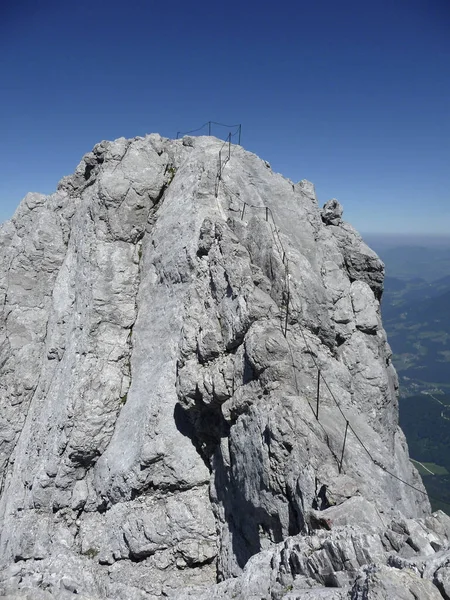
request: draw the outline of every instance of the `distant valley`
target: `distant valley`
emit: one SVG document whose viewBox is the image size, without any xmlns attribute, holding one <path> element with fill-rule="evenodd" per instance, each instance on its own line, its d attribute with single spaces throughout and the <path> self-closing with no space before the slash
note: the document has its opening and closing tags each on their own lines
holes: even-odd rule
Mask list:
<svg viewBox="0 0 450 600">
<path fill-rule="evenodd" d="M 401 381 L 400 393 L 404 397 L 423 391 L 442 393 L 450 391 L 450 275 L 429 283 L 419 278 L 408 280 L 387 277 L 382 307 L 384 323 L 395 355 L 394 361 Z"/>
<path fill-rule="evenodd" d="M 431 499 L 434 509 L 441 508 L 450 514 L 450 238 L 435 239 L 411 238 L 407 240 L 382 238 L 366 236 L 367 241 L 383 260 L 386 266 L 385 290 L 382 301 L 383 322 L 394 354 L 393 360 L 399 376 L 400 388 L 400 423 L 408 441 L 411 456 L 420 472 Z"/>
</svg>

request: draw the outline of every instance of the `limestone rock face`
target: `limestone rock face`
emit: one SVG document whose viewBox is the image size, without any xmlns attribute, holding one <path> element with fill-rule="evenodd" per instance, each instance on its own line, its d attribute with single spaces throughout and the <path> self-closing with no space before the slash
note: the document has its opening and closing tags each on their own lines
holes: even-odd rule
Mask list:
<svg viewBox="0 0 450 600">
<path fill-rule="evenodd" d="M 330 225 L 338 225 L 342 222 L 343 208 L 340 204 L 336 199 L 332 199 L 326 202 L 321 212 L 322 219 L 325 224 Z"/>
<path fill-rule="evenodd" d="M 122 600 L 169 598 L 387 598 L 395 588 L 429 599 L 450 588 L 447 564 L 450 524 L 443 512 L 429 517 L 429 505 L 420 478 L 409 460 L 404 436 L 398 427 L 397 380 L 380 315 L 384 266 L 351 227 L 342 221 L 342 208 L 333 200 L 321 213 L 312 184 L 304 180 L 296 184 L 273 172 L 265 161 L 235 145 L 218 162 L 222 141 L 209 137 L 172 140 L 153 135 L 100 143 L 82 159 L 73 176 L 64 178 L 53 195 L 28 194 L 11 220 L 0 227 L 0 593 L 11 598 L 79 598 Z M 319 370 L 319 413 L 316 403 Z"/>
</svg>

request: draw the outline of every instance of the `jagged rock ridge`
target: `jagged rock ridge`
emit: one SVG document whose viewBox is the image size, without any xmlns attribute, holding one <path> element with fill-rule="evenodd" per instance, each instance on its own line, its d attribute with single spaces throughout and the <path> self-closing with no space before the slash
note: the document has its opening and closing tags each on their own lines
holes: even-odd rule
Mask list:
<svg viewBox="0 0 450 600">
<path fill-rule="evenodd" d="M 450 524 L 443 512 L 429 516 L 429 505 L 418 474 L 409 462 L 405 440 L 397 425 L 397 381 L 379 312 L 384 266 L 343 218 L 341 206 L 333 199 L 320 211 L 311 183 L 287 181 L 254 155 L 235 145 L 218 181 L 220 140 L 210 137 L 169 140 L 152 136 L 101 143 L 83 158 L 74 175 L 63 179 L 54 195 L 28 194 L 13 217 L 0 228 L 0 332 L 1 590 L 12 597 L 65 598 L 74 595 L 100 599 L 213 598 L 447 598 L 450 594 L 447 566 Z M 345 421 L 326 387 L 322 386 L 319 420 L 313 413 L 317 381 L 317 367 L 373 458 L 412 487 L 380 470 L 350 431 L 340 467 Z M 289 299 L 286 295 L 286 260 L 289 265 Z M 266 205 L 276 221 L 266 220 Z"/>
</svg>

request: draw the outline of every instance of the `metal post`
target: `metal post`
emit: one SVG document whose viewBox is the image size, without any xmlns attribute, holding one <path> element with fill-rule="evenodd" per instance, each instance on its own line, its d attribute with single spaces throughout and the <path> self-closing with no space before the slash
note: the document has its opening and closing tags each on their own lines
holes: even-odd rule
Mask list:
<svg viewBox="0 0 450 600">
<path fill-rule="evenodd" d="M 208 135 L 211 136 L 211 121 L 209 121 L 208 124 Z"/>
<path fill-rule="evenodd" d="M 181 132 L 177 132 L 176 140 L 177 139 L 179 139 L 179 136 Z"/>
<path fill-rule="evenodd" d="M 244 204 L 241 215 L 241 220 L 243 220 L 245 212 L 246 205 L 245 201 Z"/>
<path fill-rule="evenodd" d="M 285 259 L 285 253 L 283 250 L 282 261 L 284 265 Z"/>
<path fill-rule="evenodd" d="M 319 368 L 318 372 L 317 385 L 317 392 L 316 411 L 316 418 L 318 421 L 319 417 L 319 410 L 320 390 L 320 382 L 321 372 Z"/>
<path fill-rule="evenodd" d="M 346 426 L 345 430 L 343 446 L 342 450 L 341 459 L 339 466 L 339 474 L 341 473 L 342 469 L 343 460 L 345 448 L 346 441 L 348 428 L 349 426 L 349 422 L 348 419 L 346 422 Z"/>
<path fill-rule="evenodd" d="M 284 333 L 284 337 L 286 337 L 287 333 L 288 321 L 289 309 L 290 295 L 290 291 L 288 287 L 287 294 L 286 311 L 285 322 Z"/>
<path fill-rule="evenodd" d="M 239 125 L 238 141 L 238 144 L 241 145 L 241 125 Z"/>
<path fill-rule="evenodd" d="M 268 207 L 265 207 L 266 217 L 266 221 L 268 221 L 268 217 L 269 211 Z"/>
<path fill-rule="evenodd" d="M 228 137 L 229 145 L 229 152 L 228 159 L 230 159 L 231 153 L 231 132 L 230 132 Z"/>
</svg>

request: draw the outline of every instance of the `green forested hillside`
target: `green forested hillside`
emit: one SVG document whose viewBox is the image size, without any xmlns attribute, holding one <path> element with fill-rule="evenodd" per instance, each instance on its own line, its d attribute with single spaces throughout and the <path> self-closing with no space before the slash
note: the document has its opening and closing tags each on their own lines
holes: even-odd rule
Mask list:
<svg viewBox="0 0 450 600">
<path fill-rule="evenodd" d="M 385 289 L 382 301 L 383 322 L 394 354 L 393 360 L 399 376 L 400 386 L 400 424 L 407 438 L 410 454 L 420 472 L 431 499 L 433 509 L 440 508 L 450 514 L 450 242 L 446 245 L 425 248 L 416 246 L 386 248 L 372 244 L 384 260 L 386 267 Z"/>
<path fill-rule="evenodd" d="M 442 292 L 440 287 L 427 285 L 422 288 L 415 286 L 411 293 L 407 290 L 401 294 L 388 289 L 382 307 L 384 323 L 394 354 L 394 363 L 403 384 L 402 396 L 423 389 L 435 390 L 439 388 L 446 391 L 450 386 L 450 289 Z M 425 294 L 425 290 L 428 295 L 418 300 L 419 293 Z M 410 299 L 415 295 L 417 299 Z"/>
<path fill-rule="evenodd" d="M 450 395 L 433 396 L 428 393 L 400 399 L 400 424 L 407 438 L 411 458 L 426 464 L 424 469 L 419 466 L 423 481 L 431 497 L 433 509 L 441 508 L 450 514 Z M 432 471 L 433 475 L 428 471 Z"/>
<path fill-rule="evenodd" d="M 385 288 L 382 301 L 382 311 L 383 321 L 394 355 L 394 363 L 400 378 L 400 393 L 403 397 L 416 394 L 421 391 L 440 392 L 450 392 L 450 273 L 442 270 L 438 271 L 441 276 L 432 282 L 419 277 L 410 278 L 389 276 L 391 266 L 387 262 L 386 269 Z M 440 263 L 447 270 L 446 251 Z M 411 256 L 411 263 L 417 254 L 413 252 Z M 414 272 L 412 264 L 407 272 Z M 436 272 L 436 265 L 434 265 L 430 271 Z M 431 256 L 435 258 L 436 252 Z"/>
</svg>

